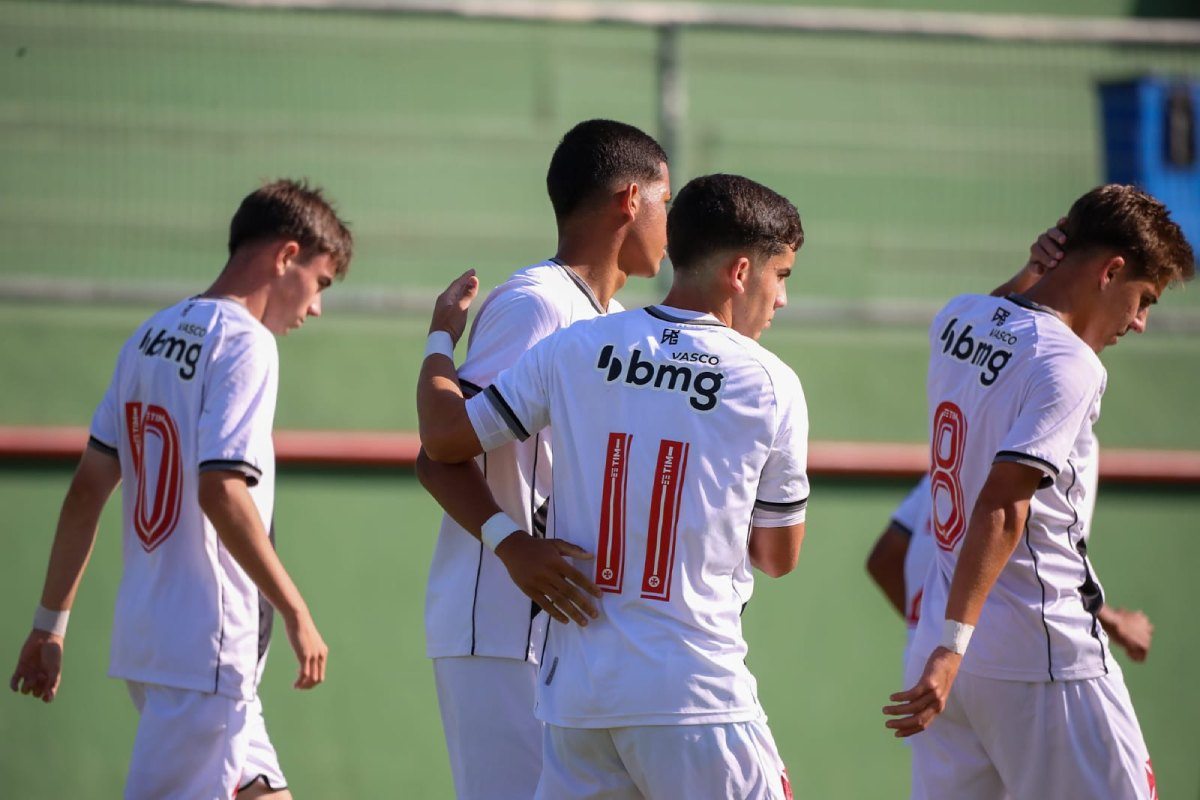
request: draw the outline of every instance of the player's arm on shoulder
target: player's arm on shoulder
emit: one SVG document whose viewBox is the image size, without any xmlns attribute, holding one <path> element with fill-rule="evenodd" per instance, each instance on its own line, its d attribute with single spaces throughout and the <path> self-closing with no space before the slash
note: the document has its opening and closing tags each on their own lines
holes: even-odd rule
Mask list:
<svg viewBox="0 0 1200 800">
<path fill-rule="evenodd" d="M 431 459 L 452 463 L 466 461 L 483 451 L 467 412 L 465 400 L 453 359 L 453 349 L 465 328 L 467 312 L 478 290 L 478 281 L 473 270 L 469 270 L 452 282 L 435 302 L 430 328 L 430 334 L 418 381 L 417 392 L 417 406 L 420 438 L 424 449 Z"/>
<path fill-rule="evenodd" d="M 893 520 L 878 537 L 866 561 L 866 570 L 890 603 L 903 618 L 905 614 L 905 585 L 904 564 L 912 536 L 911 531 L 906 530 Z"/>
<path fill-rule="evenodd" d="M 65 632 L 66 614 L 72 607 L 95 542 L 100 514 L 121 479 L 119 459 L 106 449 L 90 446 L 84 451 L 61 508 L 35 626 L 24 643 L 10 685 L 13 690 L 50 702 L 57 691 L 61 676 L 62 651 Z"/>
<path fill-rule="evenodd" d="M 301 689 L 312 688 L 324 680 L 328 650 L 313 621 L 307 605 L 275 551 L 247 485 L 247 476 L 240 471 L 225 469 L 211 469 L 200 472 L 198 496 L 201 509 L 214 527 L 221 542 L 262 593 L 283 618 L 290 642 L 299 662 L 299 673 L 294 687 Z"/>
<path fill-rule="evenodd" d="M 751 532 L 749 547 L 750 559 L 753 566 L 770 577 L 779 578 L 793 571 L 797 564 L 805 532 L 805 522 L 800 522 L 776 527 L 753 526 Z"/>
</svg>

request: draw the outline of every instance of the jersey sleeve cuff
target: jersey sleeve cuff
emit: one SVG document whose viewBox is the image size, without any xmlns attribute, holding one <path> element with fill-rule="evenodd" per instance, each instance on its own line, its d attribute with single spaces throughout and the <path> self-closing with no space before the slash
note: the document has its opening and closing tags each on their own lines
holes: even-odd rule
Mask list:
<svg viewBox="0 0 1200 800">
<path fill-rule="evenodd" d="M 889 526 L 910 539 L 912 538 L 913 534 L 911 527 L 901 522 L 895 518 L 892 518 L 889 522 Z"/>
<path fill-rule="evenodd" d="M 484 452 L 490 452 L 513 440 L 515 436 L 501 415 L 491 403 L 487 395 L 482 393 L 466 401 L 467 415 Z"/>
<path fill-rule="evenodd" d="M 199 464 L 199 472 L 222 471 L 228 471 L 237 472 L 243 475 L 248 486 L 256 486 L 261 478 L 262 474 L 261 470 L 247 462 L 234 459 L 223 460 L 216 459 L 204 461 Z"/>
<path fill-rule="evenodd" d="M 92 434 L 88 441 L 87 446 L 91 449 L 95 450 L 105 455 L 115 458 L 119 458 L 119 453 L 116 447 L 114 447 L 102 441 Z"/>
<path fill-rule="evenodd" d="M 805 522 L 808 498 L 807 497 L 797 501 L 787 502 L 777 502 L 756 500 L 752 517 L 752 526 L 757 527 L 782 527 L 798 524 Z"/>
<path fill-rule="evenodd" d="M 1038 486 L 1039 490 L 1051 486 L 1057 478 L 1060 472 L 1059 468 L 1047 460 L 1028 454 L 1015 451 L 1004 450 L 998 452 L 993 460 L 993 464 L 1004 462 L 1017 463 L 1034 468 L 1042 472 L 1043 476 Z"/>
<path fill-rule="evenodd" d="M 525 441 L 530 435 L 511 407 L 493 384 L 484 390 L 483 394 L 496 412 L 504 421 L 515 438 L 519 441 Z"/>
</svg>

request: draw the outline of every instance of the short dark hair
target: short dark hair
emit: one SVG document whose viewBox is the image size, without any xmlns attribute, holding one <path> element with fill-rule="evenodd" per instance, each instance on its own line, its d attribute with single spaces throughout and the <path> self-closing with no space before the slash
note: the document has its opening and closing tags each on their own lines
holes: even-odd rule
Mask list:
<svg viewBox="0 0 1200 800">
<path fill-rule="evenodd" d="M 769 258 L 788 250 L 797 251 L 805 241 L 801 220 L 796 207 L 783 196 L 763 185 L 742 176 L 726 174 L 716 174 L 695 178 L 683 187 L 674 200 L 668 216 L 668 251 L 673 268 L 679 272 L 697 269 L 711 254 L 731 250 L 744 250 L 760 258 Z"/>
<path fill-rule="evenodd" d="M 329 255 L 333 260 L 337 276 L 342 277 L 347 272 L 353 249 L 353 235 L 318 187 L 312 187 L 304 180 L 281 179 L 265 184 L 245 197 L 231 220 L 228 248 L 231 255 L 242 245 L 270 238 L 283 237 L 297 242 L 302 247 L 300 255 L 302 262 L 319 254 Z"/>
<path fill-rule="evenodd" d="M 1134 268 L 1133 275 L 1159 282 L 1175 283 L 1190 280 L 1195 273 L 1195 256 L 1179 225 L 1171 219 L 1169 211 L 1161 202 L 1135 186 L 1119 184 L 1106 184 L 1098 187 L 1083 195 L 1072 205 L 1062 229 L 1067 238 L 1067 246 L 1073 253 L 1103 248 L 1116 251 Z"/>
<path fill-rule="evenodd" d="M 660 165 L 669 161 L 666 153 L 653 138 L 634 126 L 612 120 L 594 119 L 579 123 L 566 133 L 554 151 L 546 177 L 547 189 L 557 220 L 561 222 L 588 200 L 617 184 L 660 179 L 662 175 Z"/>
</svg>

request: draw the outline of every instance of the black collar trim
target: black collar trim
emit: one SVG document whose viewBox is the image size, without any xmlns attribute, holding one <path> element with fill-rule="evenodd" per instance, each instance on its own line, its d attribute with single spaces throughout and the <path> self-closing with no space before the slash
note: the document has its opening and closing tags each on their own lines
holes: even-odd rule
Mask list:
<svg viewBox="0 0 1200 800">
<path fill-rule="evenodd" d="M 576 272 L 563 262 L 556 258 L 550 258 L 549 262 L 559 266 L 562 270 L 583 293 L 596 311 L 601 315 L 608 313 L 600 304 L 591 288 Z"/>
<path fill-rule="evenodd" d="M 693 319 L 678 317 L 663 311 L 659 306 L 648 306 L 643 309 L 649 314 L 661 320 L 676 324 L 699 325 L 721 327 L 727 327 L 721 322 L 715 319 L 697 318 Z"/>
</svg>

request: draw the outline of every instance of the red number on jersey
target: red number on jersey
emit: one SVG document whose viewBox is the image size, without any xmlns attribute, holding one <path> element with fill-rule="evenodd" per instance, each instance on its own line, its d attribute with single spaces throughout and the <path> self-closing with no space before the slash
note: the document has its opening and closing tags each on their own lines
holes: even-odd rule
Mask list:
<svg viewBox="0 0 1200 800">
<path fill-rule="evenodd" d="M 967 515 L 960 478 L 967 427 L 966 420 L 958 406 L 947 401 L 940 404 L 935 412 L 933 425 L 931 486 L 932 502 L 931 517 L 936 541 L 939 547 L 946 551 L 953 550 L 966 531 Z"/>
<path fill-rule="evenodd" d="M 135 473 L 135 505 L 132 516 L 135 530 L 145 550 L 151 552 L 171 535 L 179 520 L 182 492 L 182 456 L 178 428 L 165 408 L 152 404 L 145 407 L 139 402 L 126 403 L 126 429 L 130 444 Z M 153 496 L 148 498 L 147 464 L 149 460 L 147 450 L 148 437 L 156 438 L 158 455 L 157 470 L 150 478 L 153 483 Z"/>
<path fill-rule="evenodd" d="M 655 473 L 655 481 L 652 497 L 648 532 L 646 558 L 641 597 L 669 601 L 677 529 L 680 512 L 680 501 L 690 445 L 677 441 L 661 440 Z"/>
<path fill-rule="evenodd" d="M 619 593 L 622 587 L 624 562 L 625 499 L 627 482 L 628 451 L 632 435 L 613 432 L 609 436 L 605 465 L 599 540 L 596 556 L 596 571 L 595 584 L 604 591 Z"/>
<path fill-rule="evenodd" d="M 660 440 L 656 465 L 649 518 L 645 567 L 642 582 L 642 598 L 669 601 L 678 523 L 681 510 L 681 496 L 690 444 L 676 441 Z M 599 538 L 596 555 L 595 584 L 605 592 L 620 593 L 623 587 L 625 555 L 625 520 L 629 451 L 632 439 L 629 433 L 609 433 L 603 477 Z"/>
</svg>

